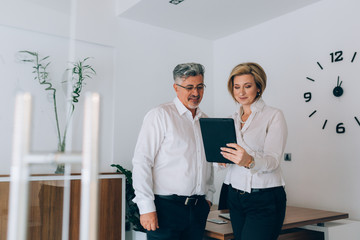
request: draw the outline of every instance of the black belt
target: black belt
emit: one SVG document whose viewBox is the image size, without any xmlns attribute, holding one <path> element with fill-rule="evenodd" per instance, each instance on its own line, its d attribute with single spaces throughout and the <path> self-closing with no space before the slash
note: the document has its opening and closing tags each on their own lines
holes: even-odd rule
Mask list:
<svg viewBox="0 0 360 240">
<path fill-rule="evenodd" d="M 254 188 L 251 189 L 251 193 L 255 193 L 264 192 L 271 191 L 281 188 L 283 188 L 283 186 L 277 186 L 279 187 L 263 188 L 260 189 Z M 241 195 L 246 194 L 244 193 L 251 194 L 245 191 L 233 188 L 230 184 L 229 186 L 233 189 L 232 190 L 237 192 L 241 194 Z"/>
<path fill-rule="evenodd" d="M 202 195 L 182 196 L 176 195 L 175 194 L 173 195 L 154 195 L 157 197 L 161 199 L 169 200 L 174 201 L 176 201 L 182 203 L 186 206 L 195 206 L 197 205 L 199 200 L 204 200 L 206 196 Z"/>
</svg>

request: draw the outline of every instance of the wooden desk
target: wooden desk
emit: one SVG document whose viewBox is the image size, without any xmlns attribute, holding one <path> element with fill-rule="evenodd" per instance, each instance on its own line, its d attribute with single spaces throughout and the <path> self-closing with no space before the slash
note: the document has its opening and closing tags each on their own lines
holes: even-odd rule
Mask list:
<svg viewBox="0 0 360 240">
<path fill-rule="evenodd" d="M 348 218 L 349 216 L 347 213 L 343 213 L 327 211 L 306 208 L 287 206 L 285 220 L 282 228 L 283 230 L 295 228 L 307 225 L 316 224 L 320 224 L 326 222 L 331 221 Z M 229 222 L 226 224 L 218 224 L 207 222 L 205 232 L 206 237 L 224 240 L 232 239 L 234 238 L 231 223 Z M 228 212 L 228 210 L 217 210 L 215 211 L 211 211 L 208 218 L 224 219 L 218 216 L 220 212 Z"/>
</svg>

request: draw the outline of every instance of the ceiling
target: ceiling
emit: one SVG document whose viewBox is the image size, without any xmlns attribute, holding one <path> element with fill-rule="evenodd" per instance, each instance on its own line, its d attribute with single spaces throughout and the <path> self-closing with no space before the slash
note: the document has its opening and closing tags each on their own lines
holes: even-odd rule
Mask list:
<svg viewBox="0 0 360 240">
<path fill-rule="evenodd" d="M 119 15 L 120 17 L 164 28 L 179 32 L 185 33 L 207 39 L 214 40 L 218 39 L 243 30 L 296 10 L 311 4 L 321 1 L 322 0 L 185 0 L 178 5 L 170 4 L 168 0 L 138 0 L 136 4 L 126 10 Z"/>
</svg>

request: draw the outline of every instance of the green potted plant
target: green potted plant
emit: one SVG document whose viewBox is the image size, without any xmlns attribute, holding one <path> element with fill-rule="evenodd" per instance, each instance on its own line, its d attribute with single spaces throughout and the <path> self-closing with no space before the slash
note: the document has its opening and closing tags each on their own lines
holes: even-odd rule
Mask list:
<svg viewBox="0 0 360 240">
<path fill-rule="evenodd" d="M 131 171 L 122 167 L 121 165 L 117 164 L 112 164 L 111 166 L 117 168 L 116 172 L 124 174 L 126 179 L 126 194 L 125 192 L 126 205 L 125 226 L 126 230 L 130 230 L 132 229 L 136 231 L 145 232 L 145 230 L 140 223 L 140 217 L 139 210 L 136 204 L 132 201 L 135 196 L 135 191 L 133 187 L 132 175 Z"/>
<path fill-rule="evenodd" d="M 51 93 L 55 118 L 57 135 L 58 140 L 58 144 L 57 148 L 58 152 L 65 152 L 66 148 L 66 140 L 68 127 L 73 115 L 75 109 L 75 105 L 79 100 L 80 95 L 83 86 L 86 79 L 90 79 L 96 73 L 92 66 L 87 64 L 86 62 L 90 57 L 85 58 L 82 60 L 72 63 L 70 68 L 65 70 L 71 72 L 71 79 L 69 80 L 72 87 L 71 98 L 70 97 L 71 105 L 68 113 L 66 117 L 66 121 L 64 129 L 61 135 L 58 113 L 56 98 L 57 89 L 53 87 L 48 70 L 48 66 L 50 65 L 49 56 L 44 57 L 40 57 L 39 53 L 30 51 L 19 51 L 22 56 L 21 61 L 33 64 L 32 69 L 33 67 L 34 80 L 38 80 L 39 84 L 45 87 L 45 91 L 49 91 Z M 64 164 L 59 164 L 56 169 L 55 173 L 64 173 Z"/>
</svg>

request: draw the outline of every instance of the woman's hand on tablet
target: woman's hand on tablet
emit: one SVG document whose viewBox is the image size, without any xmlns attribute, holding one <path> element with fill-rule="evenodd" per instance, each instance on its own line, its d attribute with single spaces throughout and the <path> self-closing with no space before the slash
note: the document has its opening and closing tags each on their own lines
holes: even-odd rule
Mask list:
<svg viewBox="0 0 360 240">
<path fill-rule="evenodd" d="M 252 160 L 252 158 L 242 147 L 235 143 L 230 143 L 225 145 L 228 147 L 221 147 L 221 153 L 223 157 L 231 161 L 240 166 L 248 166 L 248 165 Z"/>
</svg>

